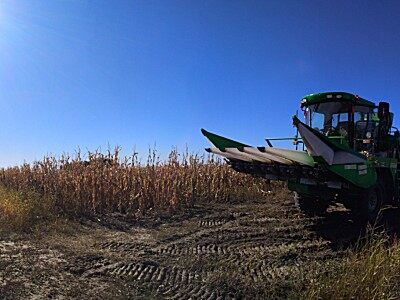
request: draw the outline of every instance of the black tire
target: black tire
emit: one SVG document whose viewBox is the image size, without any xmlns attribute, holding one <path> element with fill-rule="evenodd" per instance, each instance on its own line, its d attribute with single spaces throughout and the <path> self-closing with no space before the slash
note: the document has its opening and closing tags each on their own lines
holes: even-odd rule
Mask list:
<svg viewBox="0 0 400 300">
<path fill-rule="evenodd" d="M 295 192 L 294 195 L 294 199 L 296 207 L 300 209 L 302 212 L 308 216 L 319 216 L 323 215 L 326 211 L 329 205 L 330 204 L 326 202 L 321 200 L 320 198 L 302 194 Z"/>
<path fill-rule="evenodd" d="M 351 208 L 353 214 L 358 218 L 369 223 L 374 224 L 378 223 L 381 216 L 381 209 L 388 201 L 385 189 L 385 185 L 383 183 L 380 179 L 375 186 L 363 192 L 354 202 Z"/>
</svg>

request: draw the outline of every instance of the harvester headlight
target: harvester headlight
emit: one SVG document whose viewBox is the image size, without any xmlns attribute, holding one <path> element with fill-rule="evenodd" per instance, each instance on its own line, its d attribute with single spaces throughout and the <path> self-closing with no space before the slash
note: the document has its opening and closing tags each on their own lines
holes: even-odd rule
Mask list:
<svg viewBox="0 0 400 300">
<path fill-rule="evenodd" d="M 342 97 L 342 95 L 338 94 L 340 95 L 336 95 L 336 98 L 341 99 Z"/>
<path fill-rule="evenodd" d="M 334 97 L 333 96 L 332 94 L 328 94 L 326 97 L 330 99 Z"/>
<path fill-rule="evenodd" d="M 366 138 L 369 139 L 371 139 L 372 135 L 372 133 L 371 132 L 367 132 L 366 134 Z"/>
</svg>

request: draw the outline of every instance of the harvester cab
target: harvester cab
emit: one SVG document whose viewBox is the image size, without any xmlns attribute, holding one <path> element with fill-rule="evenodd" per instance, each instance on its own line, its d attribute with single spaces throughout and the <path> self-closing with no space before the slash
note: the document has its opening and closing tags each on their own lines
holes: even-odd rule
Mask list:
<svg viewBox="0 0 400 300">
<path fill-rule="evenodd" d="M 292 122 L 297 129 L 297 135 L 293 138 L 294 144 L 303 143 L 303 152 L 273 147 L 271 141 L 284 139 L 267 139 L 268 147 L 254 147 L 214 134 L 202 129 L 202 132 L 213 146 L 206 151 L 225 157 L 226 161 L 234 170 L 262 177 L 269 180 L 287 181 L 289 189 L 294 192 L 296 205 L 307 214 L 315 215 L 324 213 L 331 202 L 340 202 L 353 211 L 355 214 L 371 221 L 376 219 L 383 205 L 397 205 L 399 201 L 399 165 L 400 135 L 398 130 L 392 126 L 394 115 L 390 111 L 389 103 L 381 101 L 378 105 L 353 94 L 341 92 L 329 92 L 304 96 L 301 101 L 301 108 L 304 114 L 304 123 L 295 115 Z"/>
<path fill-rule="evenodd" d="M 328 137 L 332 142 L 346 146 L 356 151 L 369 155 L 376 155 L 386 157 L 394 157 L 398 158 L 398 153 L 394 153 L 398 147 L 394 147 L 398 133 L 397 129 L 392 136 L 391 132 L 393 121 L 393 113 L 391 113 L 389 103 L 381 102 L 378 107 L 372 102 L 363 99 L 346 93 L 325 93 L 307 96 L 301 101 L 301 107 L 304 113 L 307 125 L 318 131 Z"/>
</svg>

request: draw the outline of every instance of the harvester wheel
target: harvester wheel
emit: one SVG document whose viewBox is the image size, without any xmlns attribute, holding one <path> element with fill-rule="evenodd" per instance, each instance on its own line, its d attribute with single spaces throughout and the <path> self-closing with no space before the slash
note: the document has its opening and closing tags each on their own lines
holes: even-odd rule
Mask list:
<svg viewBox="0 0 400 300">
<path fill-rule="evenodd" d="M 367 218 L 369 222 L 374 222 L 378 219 L 382 206 L 387 202 L 385 198 L 385 190 L 384 185 L 380 182 L 378 182 L 376 186 L 370 190 L 366 196 L 367 201 L 364 202 L 364 210 Z"/>
<path fill-rule="evenodd" d="M 314 197 L 302 194 L 295 192 L 294 196 L 295 204 L 303 213 L 309 216 L 316 216 L 323 215 L 326 211 L 329 205 L 329 203 L 327 203 L 315 196 Z"/>
<path fill-rule="evenodd" d="M 385 203 L 387 203 L 385 190 L 384 185 L 381 181 L 378 181 L 374 188 L 369 189 L 362 194 L 356 201 L 352 210 L 355 216 L 359 217 L 363 220 L 373 224 L 377 222 L 379 218 L 381 209 Z"/>
</svg>

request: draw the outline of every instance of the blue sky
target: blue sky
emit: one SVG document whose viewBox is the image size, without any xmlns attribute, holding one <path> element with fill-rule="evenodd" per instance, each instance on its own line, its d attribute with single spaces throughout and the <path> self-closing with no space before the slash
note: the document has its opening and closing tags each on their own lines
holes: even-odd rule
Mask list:
<svg viewBox="0 0 400 300">
<path fill-rule="evenodd" d="M 400 1 L 172 1 L 164 0 L 154 1 L 46 0 L 0 0 L 0 111 L 1 117 L 0 138 L 0 165 L 11 165 L 40 158 L 47 153 L 60 154 L 65 151 L 72 153 L 78 146 L 82 149 L 107 149 L 108 145 L 120 145 L 128 154 L 134 147 L 144 156 L 149 146 L 155 145 L 163 156 L 173 146 L 183 149 L 187 144 L 190 150 L 202 153 L 207 144 L 200 132 L 201 127 L 253 145 L 264 145 L 264 137 L 292 135 L 291 117 L 295 112 L 303 95 L 320 91 L 341 90 L 352 92 L 373 101 L 386 100 L 391 101 L 393 110 L 400 116 Z"/>
</svg>

